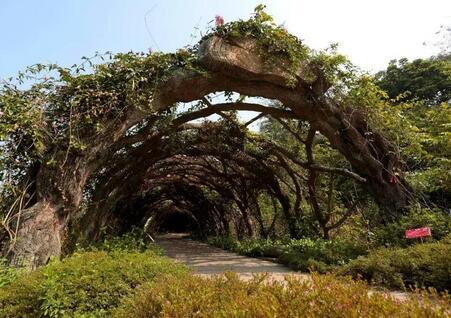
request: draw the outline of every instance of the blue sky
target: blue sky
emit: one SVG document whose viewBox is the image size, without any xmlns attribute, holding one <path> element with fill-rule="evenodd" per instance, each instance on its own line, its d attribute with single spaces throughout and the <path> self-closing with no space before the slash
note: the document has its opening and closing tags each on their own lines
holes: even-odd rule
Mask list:
<svg viewBox="0 0 451 318">
<path fill-rule="evenodd" d="M 381 69 L 391 59 L 406 56 L 410 58 L 430 56 L 438 50 L 432 45 L 435 33 L 441 24 L 451 24 L 451 1 L 433 0 L 426 1 L 388 0 L 375 1 L 347 0 L 338 1 L 330 0 L 303 1 L 279 0 L 267 1 L 239 0 L 128 0 L 0 0 L 0 78 L 11 76 L 28 65 L 39 62 L 69 65 L 79 62 L 81 57 L 93 55 L 96 50 L 101 52 L 146 51 L 150 48 L 154 50 L 172 51 L 187 44 L 193 43 L 192 34 L 199 34 L 195 30 L 196 25 L 202 28 L 219 13 L 228 21 L 239 18 L 247 18 L 257 4 L 262 3 L 267 4 L 267 11 L 275 16 L 277 22 L 285 24 L 289 31 L 297 35 L 313 48 L 323 48 L 333 42 L 339 42 L 342 52 L 348 55 L 356 64 L 369 71 Z"/>
</svg>

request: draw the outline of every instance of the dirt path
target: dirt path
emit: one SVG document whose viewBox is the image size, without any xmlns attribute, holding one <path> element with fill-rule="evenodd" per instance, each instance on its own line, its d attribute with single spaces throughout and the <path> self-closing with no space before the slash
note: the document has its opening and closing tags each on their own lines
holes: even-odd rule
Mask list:
<svg viewBox="0 0 451 318">
<path fill-rule="evenodd" d="M 242 280 L 247 280 L 251 279 L 254 273 L 269 273 L 268 280 L 273 281 L 283 281 L 285 275 L 293 275 L 302 279 L 311 279 L 309 274 L 297 272 L 277 263 L 261 259 L 243 256 L 211 246 L 207 244 L 189 239 L 186 234 L 177 234 L 171 233 L 157 236 L 155 242 L 165 251 L 166 255 L 184 264 L 192 269 L 194 273 L 200 276 L 209 276 L 221 274 L 227 271 L 231 271 L 237 273 Z M 404 300 L 409 297 L 409 293 L 401 292 L 390 292 L 391 296 L 399 300 Z M 370 293 L 379 292 L 375 290 L 371 290 Z"/>
</svg>

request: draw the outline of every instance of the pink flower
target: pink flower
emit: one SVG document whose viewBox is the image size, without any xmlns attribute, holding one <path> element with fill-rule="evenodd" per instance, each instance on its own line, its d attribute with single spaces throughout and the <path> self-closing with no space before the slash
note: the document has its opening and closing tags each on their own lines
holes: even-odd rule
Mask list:
<svg viewBox="0 0 451 318">
<path fill-rule="evenodd" d="M 224 23 L 224 18 L 222 16 L 218 15 L 216 15 L 215 18 L 215 25 L 218 26 L 222 26 Z"/>
<path fill-rule="evenodd" d="M 4 112 L 0 111 L 0 119 L 4 114 Z"/>
</svg>

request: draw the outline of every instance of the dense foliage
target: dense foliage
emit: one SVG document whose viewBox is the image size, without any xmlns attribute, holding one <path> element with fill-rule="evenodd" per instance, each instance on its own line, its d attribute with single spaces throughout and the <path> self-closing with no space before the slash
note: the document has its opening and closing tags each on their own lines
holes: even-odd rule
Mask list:
<svg viewBox="0 0 451 318">
<path fill-rule="evenodd" d="M 402 121 L 397 127 L 393 127 L 393 132 L 398 134 L 398 138 L 403 138 L 399 143 L 405 157 L 410 179 L 417 191 L 425 195 L 427 199 L 445 209 L 449 209 L 450 188 L 450 166 L 449 153 L 451 152 L 450 133 L 451 111 L 450 105 L 451 95 L 451 56 L 445 54 L 427 59 L 419 59 L 412 61 L 405 59 L 393 61 L 388 65 L 387 69 L 376 74 L 375 79 L 376 84 L 386 92 L 389 100 L 387 107 L 388 111 L 397 112 Z"/>
<path fill-rule="evenodd" d="M 7 260 L 3 259 L 0 259 L 0 288 L 7 285 L 16 278 L 21 275 L 22 271 L 24 271 L 20 268 L 17 268 L 13 267 L 8 264 Z"/>
<path fill-rule="evenodd" d="M 373 251 L 367 256 L 363 256 L 351 261 L 345 266 L 338 271 L 342 274 L 365 279 L 370 282 L 377 285 L 383 285 L 394 288 L 400 288 L 416 286 L 432 286 L 438 289 L 445 290 L 451 290 L 451 241 L 449 236 L 438 242 L 420 244 L 406 248 L 384 248 Z"/>
<path fill-rule="evenodd" d="M 444 55 L 427 59 L 417 59 L 413 61 L 409 61 L 405 58 L 391 61 L 387 69 L 376 74 L 378 85 L 387 92 L 390 98 L 405 101 L 419 100 L 427 102 L 429 104 L 438 104 L 442 102 L 449 102 L 451 99 L 451 69 L 450 65 L 451 55 Z"/>
<path fill-rule="evenodd" d="M 293 239 L 286 241 L 258 240 L 247 240 L 239 241 L 231 237 L 213 237 L 208 239 L 209 244 L 247 256 L 272 258 L 276 261 L 297 270 L 306 271 L 314 271 L 322 273 L 332 272 L 364 279 L 376 285 L 381 285 L 393 288 L 408 288 L 413 286 L 432 287 L 442 290 L 451 290 L 451 270 L 450 266 L 451 244 L 448 234 L 440 241 L 418 244 L 405 248 L 400 247 L 384 248 L 378 248 L 380 242 L 364 242 L 353 240 L 336 239 L 331 241 L 320 239 Z M 400 226 L 391 224 L 384 234 L 383 238 L 394 237 L 390 244 L 395 244 L 398 234 L 396 230 L 400 231 Z M 408 245 L 407 239 L 398 239 L 398 245 Z M 449 226 L 445 229 L 449 234 Z"/>
<path fill-rule="evenodd" d="M 124 238 L 105 241 L 100 247 L 88 250 L 81 250 L 61 261 L 53 261 L 48 265 L 35 271 L 18 275 L 6 285 L 0 288 L 0 317 L 8 318 L 27 317 L 109 317 L 112 310 L 119 305 L 122 298 L 130 294 L 137 286 L 163 276 L 174 275 L 178 277 L 187 274 L 187 269 L 174 263 L 165 257 L 161 256 L 159 251 L 150 249 L 143 250 L 142 242 L 129 236 Z M 0 281 L 5 278 L 2 274 Z"/>
<path fill-rule="evenodd" d="M 129 298 L 118 310 L 114 312 L 113 317 L 211 317 L 410 317 L 446 317 L 449 313 L 449 296 L 439 299 L 433 304 L 425 296 L 421 300 L 413 298 L 402 303 L 383 294 L 374 294 L 370 296 L 364 283 L 347 280 L 339 280 L 331 276 L 324 276 L 312 275 L 312 281 L 303 281 L 293 278 L 287 278 L 285 282 L 262 283 L 264 277 L 256 277 L 248 282 L 242 282 L 234 274 L 229 274 L 224 277 L 220 277 L 212 279 L 202 279 L 188 276 L 182 279 L 162 279 L 142 286 L 137 294 Z"/>
</svg>

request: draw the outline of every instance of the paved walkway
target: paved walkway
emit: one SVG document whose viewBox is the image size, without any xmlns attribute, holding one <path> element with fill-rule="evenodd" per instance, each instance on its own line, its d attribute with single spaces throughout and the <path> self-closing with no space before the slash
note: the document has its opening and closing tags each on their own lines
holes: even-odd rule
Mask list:
<svg viewBox="0 0 451 318">
<path fill-rule="evenodd" d="M 253 274 L 258 273 L 269 273 L 268 281 L 283 281 L 285 275 L 293 275 L 301 279 L 310 279 L 310 275 L 305 273 L 297 272 L 288 268 L 283 265 L 262 259 L 243 256 L 211 246 L 207 244 L 189 239 L 186 234 L 170 233 L 157 236 L 155 242 L 165 251 L 166 255 L 186 265 L 192 269 L 194 273 L 200 276 L 209 276 L 221 274 L 227 271 L 231 271 L 237 273 L 241 279 L 246 280 L 251 279 Z M 409 297 L 409 293 L 401 292 L 389 292 L 392 296 L 400 300 L 404 300 Z M 370 293 L 375 292 L 375 290 L 371 290 Z"/>
<path fill-rule="evenodd" d="M 165 251 L 167 256 L 173 258 L 177 261 L 183 263 L 192 269 L 194 273 L 203 276 L 209 276 L 217 274 L 221 274 L 227 271 L 231 271 L 237 273 L 239 277 L 245 280 L 251 279 L 254 273 L 269 273 L 269 280 L 284 280 L 284 276 L 288 274 L 293 274 L 299 277 L 308 279 L 310 275 L 296 272 L 282 265 L 273 262 L 260 259 L 243 256 L 211 246 L 207 244 L 189 239 L 183 234 L 175 234 L 171 233 L 162 235 L 156 237 L 156 243 Z"/>
</svg>

